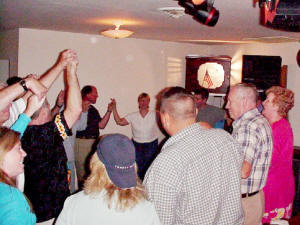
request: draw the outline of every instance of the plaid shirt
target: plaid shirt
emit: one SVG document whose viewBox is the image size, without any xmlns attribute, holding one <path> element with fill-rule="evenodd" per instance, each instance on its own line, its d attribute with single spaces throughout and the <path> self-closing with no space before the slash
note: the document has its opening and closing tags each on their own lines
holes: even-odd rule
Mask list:
<svg viewBox="0 0 300 225">
<path fill-rule="evenodd" d="M 241 159 L 237 144 L 229 134 L 220 129 L 204 129 L 196 123 L 191 126 L 179 132 L 170 138 L 163 147 L 161 152 L 154 161 L 148 170 L 144 180 L 144 184 L 147 190 L 150 199 L 154 204 L 163 225 L 181 225 L 185 224 L 194 225 L 238 225 L 243 223 L 243 214 L 240 197 L 240 183 Z"/>
<path fill-rule="evenodd" d="M 241 193 L 252 193 L 257 191 L 262 190 L 265 185 L 269 168 L 270 166 L 273 146 L 272 135 L 272 131 L 270 126 L 267 120 L 260 114 L 256 108 L 249 111 L 244 114 L 238 119 L 233 123 L 233 131 L 232 136 L 240 143 L 243 156 L 244 160 L 250 163 L 252 166 L 251 172 L 248 178 L 242 179 L 241 184 Z"/>
</svg>

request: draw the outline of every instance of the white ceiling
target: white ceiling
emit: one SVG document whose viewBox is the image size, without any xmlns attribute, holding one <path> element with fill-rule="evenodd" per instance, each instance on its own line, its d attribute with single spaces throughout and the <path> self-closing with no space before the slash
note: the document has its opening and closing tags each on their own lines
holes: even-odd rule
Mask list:
<svg viewBox="0 0 300 225">
<path fill-rule="evenodd" d="M 277 37 L 275 39 L 267 39 L 267 42 L 275 42 L 284 40 L 278 37 L 285 37 L 289 40 L 300 40 L 300 33 L 281 31 L 268 28 L 260 24 L 260 10 L 258 6 L 257 0 L 215 0 L 214 6 L 220 13 L 220 17 L 218 22 L 215 27 L 210 27 L 203 25 L 196 21 L 189 15 L 185 14 L 177 19 L 171 17 L 159 11 L 158 8 L 165 7 L 179 7 L 178 1 L 174 0 L 0 0 L 0 30 L 4 30 L 18 28 L 30 28 L 62 31 L 93 34 L 99 34 L 100 31 L 113 27 L 113 20 L 123 20 L 124 25 L 120 28 L 128 29 L 136 32 L 130 37 L 134 38 L 149 39 L 177 42 L 195 40 L 196 43 L 206 43 L 218 41 L 233 41 L 237 42 L 242 41 L 246 38 Z"/>
</svg>

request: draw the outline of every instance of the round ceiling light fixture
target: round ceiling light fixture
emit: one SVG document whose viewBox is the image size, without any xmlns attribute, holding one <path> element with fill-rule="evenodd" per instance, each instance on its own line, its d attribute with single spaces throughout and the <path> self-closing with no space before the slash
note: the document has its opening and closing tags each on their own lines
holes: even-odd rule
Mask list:
<svg viewBox="0 0 300 225">
<path fill-rule="evenodd" d="M 118 23 L 116 24 L 115 25 L 115 29 L 111 29 L 102 31 L 101 34 L 106 37 L 111 38 L 117 39 L 126 38 L 133 34 L 134 32 L 129 30 L 121 29 L 120 30 L 120 26 L 123 24 Z"/>
</svg>

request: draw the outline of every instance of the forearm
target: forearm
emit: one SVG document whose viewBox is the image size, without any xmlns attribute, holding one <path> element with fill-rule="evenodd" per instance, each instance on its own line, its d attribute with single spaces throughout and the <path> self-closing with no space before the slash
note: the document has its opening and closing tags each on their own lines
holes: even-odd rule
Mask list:
<svg viewBox="0 0 300 225">
<path fill-rule="evenodd" d="M 242 170 L 241 177 L 244 179 L 248 178 L 251 172 L 252 167 L 250 163 L 245 160 L 244 159 L 242 166 Z"/>
<path fill-rule="evenodd" d="M 120 118 L 120 117 L 116 109 L 114 109 L 113 112 L 114 119 L 117 124 L 121 126 L 124 126 L 129 124 L 125 118 Z"/>
<path fill-rule="evenodd" d="M 110 118 L 111 112 L 112 111 L 107 111 L 103 118 L 101 120 L 98 124 L 98 126 L 100 129 L 104 129 L 106 126 Z"/>
<path fill-rule="evenodd" d="M 0 90 L 0 111 L 7 107 L 8 103 L 9 104 L 20 95 L 24 92 L 24 90 L 22 86 L 18 83 L 17 83 L 10 86 L 4 88 Z"/>
<path fill-rule="evenodd" d="M 52 67 L 49 71 L 42 76 L 39 80 L 43 85 L 49 89 L 52 85 L 53 83 L 58 77 L 62 71 L 63 71 L 64 67 L 61 63 L 58 63 Z"/>
<path fill-rule="evenodd" d="M 66 108 L 64 112 L 65 118 L 69 128 L 71 128 L 77 120 L 80 115 L 82 111 L 82 101 L 78 80 L 76 74 L 76 72 L 72 71 L 74 72 L 67 72 L 67 93 L 66 104 Z"/>
<path fill-rule="evenodd" d="M 59 113 L 61 106 L 58 106 L 56 103 L 55 105 L 51 110 L 51 116 L 53 117 L 58 113 Z"/>
</svg>

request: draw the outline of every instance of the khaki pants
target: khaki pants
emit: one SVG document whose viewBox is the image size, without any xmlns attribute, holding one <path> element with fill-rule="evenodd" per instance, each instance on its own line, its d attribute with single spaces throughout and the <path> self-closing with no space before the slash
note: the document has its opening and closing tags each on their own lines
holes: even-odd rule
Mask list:
<svg viewBox="0 0 300 225">
<path fill-rule="evenodd" d="M 92 145 L 94 144 L 95 140 L 96 139 L 78 139 L 77 137 L 75 144 L 75 163 L 77 176 L 78 182 L 80 182 L 84 180 L 84 176 L 86 173 L 86 166 L 88 166 L 87 157 L 88 157 L 92 150 Z"/>
<path fill-rule="evenodd" d="M 265 201 L 264 194 L 262 190 L 261 190 L 255 195 L 250 197 L 242 198 L 242 206 L 244 211 L 245 217 L 244 225 L 258 225 L 260 224 L 264 213 Z"/>
</svg>

